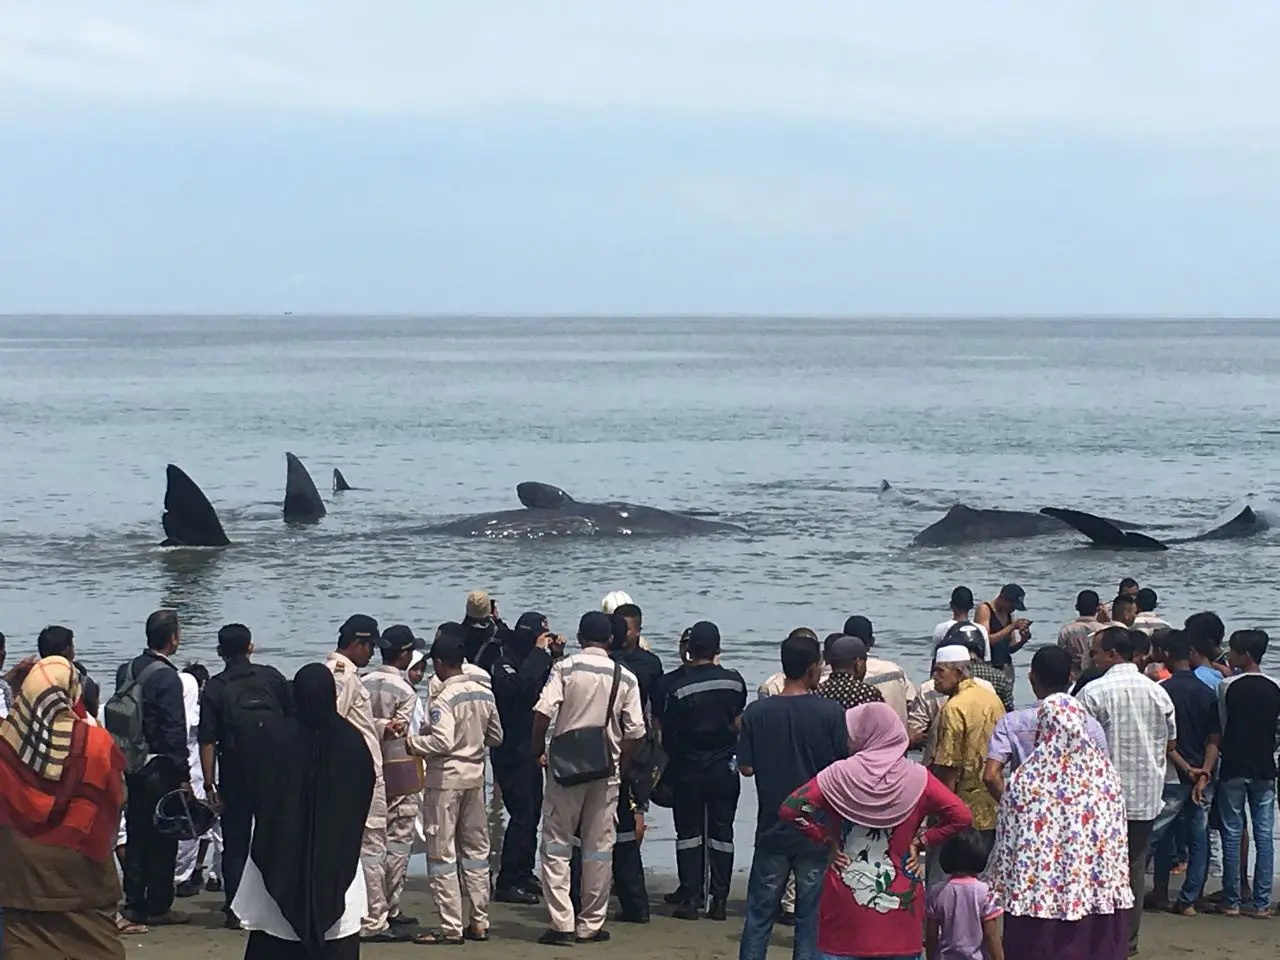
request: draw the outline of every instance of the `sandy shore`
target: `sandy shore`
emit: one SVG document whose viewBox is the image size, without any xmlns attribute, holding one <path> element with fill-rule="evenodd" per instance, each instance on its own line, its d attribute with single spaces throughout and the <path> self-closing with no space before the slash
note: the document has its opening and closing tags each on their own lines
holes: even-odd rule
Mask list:
<svg viewBox="0 0 1280 960">
<path fill-rule="evenodd" d="M 633 960 L 725 960 L 736 958 L 744 908 L 741 887 L 738 883 L 728 922 L 682 922 L 668 918 L 670 908 L 655 904 L 653 921 L 644 927 L 611 922 L 608 927 L 614 938 L 606 944 L 558 949 L 536 945 L 535 940 L 546 927 L 545 908 L 494 905 L 491 942 L 466 944 L 465 954 L 473 960 L 509 960 L 513 955 L 550 960 L 588 952 L 606 958 Z M 1184 919 L 1167 914 L 1147 913 L 1144 918 L 1141 957 L 1152 958 L 1190 957 L 1233 958 L 1237 960 L 1275 960 L 1280 918 L 1269 921 L 1202 916 Z M 179 908 L 194 915 L 191 926 L 155 930 L 126 940 L 128 956 L 140 960 L 228 960 L 242 955 L 246 935 L 221 930 L 220 896 L 203 895 L 180 903 Z M 405 906 L 408 913 L 430 924 L 434 915 L 423 879 L 412 879 Z M 422 956 L 425 949 L 414 944 L 365 946 L 361 956 L 399 960 Z M 776 927 L 771 956 L 790 957 L 791 931 Z M 650 875 L 650 892 L 655 901 L 676 885 L 672 879 Z"/>
</svg>

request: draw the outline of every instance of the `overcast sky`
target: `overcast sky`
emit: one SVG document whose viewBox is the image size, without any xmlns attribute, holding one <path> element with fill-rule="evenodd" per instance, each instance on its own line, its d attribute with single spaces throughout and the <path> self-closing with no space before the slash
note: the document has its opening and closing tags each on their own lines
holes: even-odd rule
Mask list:
<svg viewBox="0 0 1280 960">
<path fill-rule="evenodd" d="M 288 2 L 0 0 L 0 312 L 183 312 L 956 313 L 1280 315 L 1280 2 L 1263 0 L 1209 6 L 1180 0 L 1059 3 L 682 0 Z"/>
</svg>

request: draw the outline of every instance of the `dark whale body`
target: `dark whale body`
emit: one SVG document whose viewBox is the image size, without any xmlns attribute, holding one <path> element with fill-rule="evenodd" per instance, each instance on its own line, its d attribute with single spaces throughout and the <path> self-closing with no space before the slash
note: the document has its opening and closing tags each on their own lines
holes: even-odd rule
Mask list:
<svg viewBox="0 0 1280 960">
<path fill-rule="evenodd" d="M 191 546 L 222 547 L 230 543 L 213 506 L 198 485 L 180 468 L 170 462 L 166 469 L 166 490 L 162 523 L 166 537 L 161 546 Z"/>
<path fill-rule="evenodd" d="M 283 504 L 283 517 L 287 523 L 316 523 L 326 515 L 327 509 L 312 478 L 303 463 L 293 454 L 286 452 L 287 473 L 285 494 Z"/>
<path fill-rule="evenodd" d="M 549 484 L 528 481 L 518 484 L 517 493 L 525 509 L 481 514 L 423 528 L 414 532 L 498 539 L 534 539 L 549 536 L 685 536 L 711 533 L 744 532 L 744 528 L 736 524 L 625 502 L 589 503 L 576 501 L 562 489 Z"/>
</svg>

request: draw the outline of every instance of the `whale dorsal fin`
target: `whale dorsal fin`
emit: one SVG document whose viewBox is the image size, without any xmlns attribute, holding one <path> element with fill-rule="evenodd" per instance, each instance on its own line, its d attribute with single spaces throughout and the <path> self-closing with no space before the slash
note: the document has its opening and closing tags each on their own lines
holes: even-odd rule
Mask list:
<svg viewBox="0 0 1280 960">
<path fill-rule="evenodd" d="M 284 520 L 295 522 L 308 522 L 317 521 L 326 515 L 327 510 L 309 473 L 301 461 L 293 453 L 286 453 L 287 474 L 283 510 Z"/>
<path fill-rule="evenodd" d="M 166 474 L 167 481 L 162 524 L 166 537 L 163 546 L 227 546 L 230 542 L 224 531 L 215 509 L 201 489 L 182 469 L 171 463 L 167 465 Z"/>
<path fill-rule="evenodd" d="M 333 475 L 332 488 L 334 493 L 350 490 L 351 488 L 339 468 L 334 468 Z"/>
<path fill-rule="evenodd" d="M 574 502 L 573 498 L 562 489 L 553 485 L 534 481 L 525 481 L 517 485 L 517 495 L 521 502 L 526 508 L 537 509 L 557 509 Z"/>
</svg>

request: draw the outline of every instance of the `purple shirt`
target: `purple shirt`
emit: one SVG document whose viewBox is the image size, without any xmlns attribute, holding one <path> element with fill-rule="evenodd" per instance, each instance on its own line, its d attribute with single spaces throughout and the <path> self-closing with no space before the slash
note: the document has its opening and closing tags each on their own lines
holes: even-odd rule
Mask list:
<svg viewBox="0 0 1280 960">
<path fill-rule="evenodd" d="M 1002 913 L 985 882 L 973 877 L 955 877 L 944 884 L 939 883 L 929 889 L 926 901 L 927 918 L 939 923 L 939 935 L 937 960 L 985 960 L 983 927 L 984 921 L 998 918 Z"/>
<path fill-rule="evenodd" d="M 1035 706 L 1008 713 L 998 721 L 989 742 L 987 759 L 998 761 L 1006 765 L 1006 776 L 1027 760 L 1035 748 L 1039 703 Z M 1085 727 L 1086 733 L 1105 755 L 1109 756 L 1106 735 L 1096 718 L 1088 716 Z"/>
</svg>

